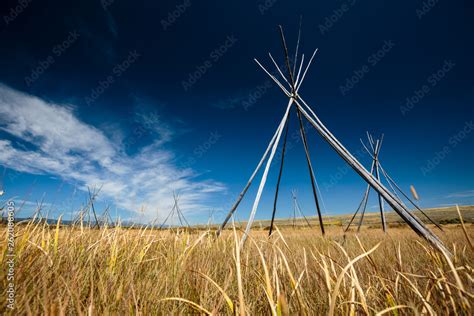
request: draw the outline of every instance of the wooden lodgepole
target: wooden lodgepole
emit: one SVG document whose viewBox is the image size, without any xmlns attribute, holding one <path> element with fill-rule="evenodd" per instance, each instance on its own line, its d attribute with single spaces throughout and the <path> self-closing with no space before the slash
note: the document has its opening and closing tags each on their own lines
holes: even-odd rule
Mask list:
<svg viewBox="0 0 474 316">
<path fill-rule="evenodd" d="M 291 115 L 291 111 L 287 118 L 286 124 L 285 133 L 282 150 L 281 162 L 276 188 L 274 200 L 271 222 L 269 232 L 269 236 L 271 236 L 273 229 L 274 220 L 276 212 L 278 196 L 279 194 L 279 190 L 282 173 L 284 164 L 284 161 L 286 149 L 287 139 L 289 127 L 289 120 Z"/>
<path fill-rule="evenodd" d="M 313 195 L 315 203 L 319 221 L 321 232 L 324 237 L 325 233 L 323 221 L 321 212 L 318 198 L 316 189 L 314 172 L 313 169 L 309 153 L 308 145 L 306 135 L 303 124 L 301 116 L 301 112 L 297 109 L 301 137 L 303 142 L 308 167 L 308 171 L 309 171 L 312 188 Z"/>
</svg>

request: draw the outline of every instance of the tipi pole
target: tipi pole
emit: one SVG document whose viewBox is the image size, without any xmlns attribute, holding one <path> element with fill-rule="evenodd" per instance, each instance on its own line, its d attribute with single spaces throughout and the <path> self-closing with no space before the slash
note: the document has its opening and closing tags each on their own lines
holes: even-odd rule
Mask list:
<svg viewBox="0 0 474 316">
<path fill-rule="evenodd" d="M 180 222 L 180 226 L 184 226 L 183 222 L 184 223 L 190 228 L 189 222 L 186 219 L 179 206 L 179 201 L 180 195 L 173 192 L 173 196 L 175 203 L 175 210 L 177 214 L 179 222 Z"/>
<path fill-rule="evenodd" d="M 313 53 L 304 71 L 301 79 L 298 83 L 297 87 L 296 88 L 297 92 L 299 90 L 303 82 L 307 72 L 318 50 L 318 48 L 316 48 Z"/>
<path fill-rule="evenodd" d="M 380 160 L 378 164 L 382 172 L 383 173 L 386 180 L 394 194 L 397 199 L 401 202 L 402 202 L 396 191 L 396 189 L 394 188 L 389 180 L 382 169 L 380 162 Z M 362 140 L 363 139 L 360 139 L 361 143 L 369 156 L 374 160 L 374 156 L 366 146 Z"/>
<path fill-rule="evenodd" d="M 184 222 L 188 228 L 192 228 L 191 227 L 189 223 L 182 212 L 181 211 L 179 207 L 177 208 L 178 212 L 178 216 L 182 217 L 180 221 L 182 226 L 185 226 L 182 223 Z"/>
<path fill-rule="evenodd" d="M 45 199 L 45 194 L 43 194 L 42 198 L 40 203 L 39 204 L 37 200 L 37 208 L 34 214 L 33 218 L 34 220 L 38 217 L 41 216 L 41 219 L 40 217 L 39 221 L 43 220 L 44 216 L 42 211 L 41 211 L 43 207 L 44 197 Z"/>
<path fill-rule="evenodd" d="M 295 81 L 293 76 L 293 72 L 292 72 L 290 63 L 289 58 L 288 47 L 287 49 L 286 41 L 284 35 L 282 26 L 280 25 L 279 27 L 282 43 L 285 55 L 285 59 L 291 83 L 290 84 L 293 90 L 292 92 L 294 92 L 295 88 Z"/>
<path fill-rule="evenodd" d="M 273 210 L 269 232 L 269 236 L 271 236 L 273 229 L 274 220 L 276 212 L 278 196 L 279 192 L 279 188 L 282 174 L 286 149 L 287 139 L 289 127 L 289 119 L 291 115 L 291 113 L 290 112 L 285 123 L 286 125 L 285 134 L 283 143 L 281 161 L 279 173 L 277 183 L 274 200 Z"/>
<path fill-rule="evenodd" d="M 280 88 L 288 97 L 292 96 L 290 94 L 282 84 L 270 73 L 269 73 L 257 59 L 254 59 L 254 60 L 264 71 Z"/>
<path fill-rule="evenodd" d="M 355 217 L 361 209 L 362 206 L 368 195 L 368 191 L 370 190 L 370 185 L 367 185 L 366 192 L 365 190 L 364 196 L 356 211 L 352 217 L 344 232 L 347 232 Z M 374 169 L 375 163 L 376 162 L 372 161 L 371 169 L 370 173 L 372 174 Z"/>
<path fill-rule="evenodd" d="M 271 60 L 275 66 L 278 72 L 282 78 L 287 84 L 291 85 L 287 80 L 280 68 L 276 62 L 270 52 L 269 54 L 268 54 Z"/>
<path fill-rule="evenodd" d="M 308 227 L 312 228 L 311 224 L 310 223 L 306 217 L 302 212 L 300 206 L 299 208 L 299 204 L 296 198 L 296 194 L 295 197 L 295 202 L 297 210 L 297 214 L 298 212 L 302 218 L 303 216 L 303 218 L 306 222 L 308 226 Z"/>
<path fill-rule="evenodd" d="M 91 205 L 93 212 L 94 217 L 96 222 L 96 227 L 99 228 L 100 228 L 99 222 L 97 217 L 94 205 L 95 194 L 94 193 L 94 197 L 93 197 L 89 188 L 88 188 L 90 200 Z"/>
<path fill-rule="evenodd" d="M 315 204 L 316 206 L 319 222 L 322 235 L 325 235 L 325 233 L 323 221 L 316 189 L 315 180 L 314 174 L 310 157 L 308 147 L 306 135 L 303 124 L 301 116 L 301 113 L 297 107 L 298 118 L 300 127 L 300 132 L 304 147 L 309 172 Z"/>
<path fill-rule="evenodd" d="M 292 190 L 291 195 L 292 199 L 293 197 L 293 229 L 295 229 L 296 213 L 296 197 L 294 192 Z"/>
<path fill-rule="evenodd" d="M 298 53 L 301 35 L 302 17 L 301 15 L 300 17 L 299 29 L 298 34 L 297 43 L 295 51 L 294 63 L 292 72 L 294 73 L 292 74 L 296 74 L 296 69 L 298 58 Z M 295 86 L 298 86 L 299 79 L 300 77 L 301 71 L 304 61 L 304 54 L 302 54 L 302 56 L 298 72 L 296 77 Z"/>
<path fill-rule="evenodd" d="M 327 129 L 302 98 L 300 96 L 295 102 L 302 113 L 310 122 L 318 132 L 349 165 L 367 182 L 379 193 L 380 193 L 387 202 L 408 224 L 416 233 L 423 237 L 439 250 L 449 255 L 451 255 L 450 251 L 446 248 L 439 238 L 435 235 L 426 227 L 418 222 L 415 216 L 409 212 L 404 205 L 399 202 L 397 198 L 363 167 L 352 155 Z M 302 108 L 301 103 L 311 111 L 314 117 L 311 116 Z"/>
<path fill-rule="evenodd" d="M 243 236 L 241 240 L 240 247 L 243 247 L 244 244 L 252 226 L 254 219 L 260 200 L 267 178 L 270 167 L 281 137 L 283 130 L 284 123 L 285 123 L 289 114 L 290 109 L 294 102 L 294 99 L 291 98 L 288 103 L 286 111 L 282 120 L 279 127 L 277 136 L 274 143 L 269 157 L 267 161 L 265 169 L 263 174 L 261 180 L 257 193 L 247 225 Z"/>
<path fill-rule="evenodd" d="M 355 212 L 351 218 L 348 224 L 344 230 L 344 234 L 345 233 L 348 231 L 356 216 L 360 210 L 365 200 L 365 193 L 364 196 Z M 370 188 L 369 184 L 368 187 L 369 188 Z"/>
<path fill-rule="evenodd" d="M 375 172 L 376 178 L 380 183 L 379 164 L 378 157 L 380 152 L 382 141 L 383 140 L 377 140 L 374 153 L 375 167 Z M 384 233 L 386 233 L 386 222 L 384 212 L 384 203 L 381 195 L 379 192 L 378 197 L 381 220 Z"/>
<path fill-rule="evenodd" d="M 280 129 L 280 125 L 279 125 L 272 138 L 268 146 L 256 168 L 248 181 L 246 185 L 239 195 L 238 199 L 236 201 L 233 205 L 226 217 L 224 221 L 219 228 L 216 234 L 217 237 L 219 237 L 222 231 L 225 227 L 230 219 L 242 200 L 248 190 L 254 179 L 264 162 L 273 145 L 278 134 Z"/>
<path fill-rule="evenodd" d="M 294 58 L 293 71 L 292 71 L 294 75 L 296 72 L 296 68 L 298 56 L 298 52 L 301 35 L 302 17 L 301 15 L 300 17 L 299 29 L 298 34 L 297 41 Z M 296 81 L 297 83 L 297 80 Z"/>
<path fill-rule="evenodd" d="M 300 76 L 302 68 L 304 61 L 304 54 L 302 54 L 302 58 L 300 59 L 302 59 L 300 63 L 299 69 L 297 75 L 295 84 L 297 87 L 300 79 Z"/>
<path fill-rule="evenodd" d="M 368 200 L 370 193 L 370 185 L 368 185 L 368 189 L 367 189 L 363 206 L 360 219 L 359 222 L 357 230 L 357 232 L 361 232 L 360 231 L 363 221 L 364 217 L 367 206 Z"/>
<path fill-rule="evenodd" d="M 160 226 L 159 229 L 161 230 L 166 223 L 167 221 L 174 212 L 176 205 L 176 201 L 175 201 L 173 206 L 171 210 L 163 222 Z"/>
<path fill-rule="evenodd" d="M 387 175 L 383 169 L 381 165 L 382 164 L 379 164 L 380 170 L 382 171 L 382 175 L 383 173 L 385 179 L 394 193 L 395 197 L 396 196 L 401 203 L 402 201 L 396 190 L 389 179 L 388 179 Z"/>
</svg>

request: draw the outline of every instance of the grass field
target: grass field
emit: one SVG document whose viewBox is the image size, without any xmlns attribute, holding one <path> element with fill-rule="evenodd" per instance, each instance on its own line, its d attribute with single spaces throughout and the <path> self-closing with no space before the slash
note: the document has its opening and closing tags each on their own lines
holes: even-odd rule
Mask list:
<svg viewBox="0 0 474 316">
<path fill-rule="evenodd" d="M 269 239 L 265 230 L 255 229 L 242 251 L 237 246 L 241 233 L 237 230 L 227 230 L 216 242 L 213 231 L 195 231 L 191 232 L 171 230 L 110 228 L 93 229 L 89 228 L 29 223 L 16 226 L 15 267 L 16 306 L 13 312 L 7 309 L 4 298 L 0 304 L 0 313 L 37 315 L 96 314 L 233 314 L 249 315 L 272 314 L 380 314 L 397 315 L 436 314 L 472 314 L 474 301 L 474 254 L 460 225 L 452 224 L 444 226 L 445 233 L 436 232 L 455 255 L 450 259 L 432 249 L 406 226 L 392 227 L 386 236 L 378 229 L 363 229 L 360 234 L 349 233 L 344 238 L 338 225 L 328 226 L 328 235 L 322 238 L 317 228 L 279 229 Z M 1 228 L 2 240 L 0 251 L 2 267 L 6 267 L 6 226 Z M 2 268 L 0 278 L 2 298 L 6 297 L 6 274 Z M 473 224 L 466 223 L 467 234 L 473 239 Z"/>
</svg>

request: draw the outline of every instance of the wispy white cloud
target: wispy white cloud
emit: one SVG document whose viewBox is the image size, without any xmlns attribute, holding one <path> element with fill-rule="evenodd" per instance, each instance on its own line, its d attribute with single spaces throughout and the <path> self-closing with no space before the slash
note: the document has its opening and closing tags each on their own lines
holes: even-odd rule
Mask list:
<svg viewBox="0 0 474 316">
<path fill-rule="evenodd" d="M 158 141 L 141 148 L 132 155 L 127 154 L 119 137 L 110 137 L 110 133 L 105 132 L 80 120 L 77 115 L 73 106 L 55 104 L 21 92 L 0 84 L 0 129 L 24 142 L 27 146 L 19 146 L 10 140 L 0 140 L 0 163 L 7 167 L 18 171 L 36 174 L 52 174 L 69 181 L 80 183 L 85 190 L 87 186 L 102 187 L 101 194 L 108 198 L 112 198 L 119 207 L 135 212 L 143 208 L 147 219 L 166 216 L 173 202 L 172 190 L 180 191 L 181 196 L 180 200 L 182 211 L 195 214 L 201 210 L 207 214 L 206 202 L 212 193 L 224 190 L 224 185 L 211 180 L 201 181 L 196 180 L 196 173 L 189 169 L 182 170 L 176 167 L 173 152 L 163 148 L 162 144 L 171 140 L 173 133 L 161 120 L 160 116 L 154 116 L 151 123 L 150 118 L 138 113 L 138 120 L 147 128 L 152 128 L 162 136 Z"/>
<path fill-rule="evenodd" d="M 446 196 L 446 198 L 467 198 L 474 197 L 474 190 L 468 190 L 460 192 L 452 193 Z"/>
</svg>

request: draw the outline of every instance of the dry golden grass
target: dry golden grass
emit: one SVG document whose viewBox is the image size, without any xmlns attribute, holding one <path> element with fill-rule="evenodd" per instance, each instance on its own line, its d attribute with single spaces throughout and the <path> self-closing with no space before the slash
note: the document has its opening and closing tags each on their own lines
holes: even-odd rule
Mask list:
<svg viewBox="0 0 474 316">
<path fill-rule="evenodd" d="M 180 233 L 147 229 L 104 228 L 98 229 L 48 226 L 44 224 L 16 225 L 16 310 L 11 314 L 90 314 L 160 314 L 164 315 L 197 313 L 212 314 L 286 315 L 293 314 L 321 315 L 326 314 L 371 314 L 403 315 L 426 314 L 472 314 L 474 303 L 473 263 L 474 255 L 461 228 L 455 224 L 446 228 L 444 233 L 438 233 L 454 254 L 451 261 L 432 249 L 406 227 L 392 228 L 386 236 L 380 230 L 366 229 L 357 236 L 350 234 L 343 238 L 340 228 L 332 227 L 326 238 L 320 237 L 317 229 L 279 230 L 269 239 L 266 231 L 255 231 L 241 252 L 238 248 L 239 232 L 228 230 L 216 242 L 211 232 Z M 6 228 L 2 227 L 1 261 L 4 268 L 6 257 Z M 0 281 L 2 297 L 6 297 L 5 269 L 1 269 Z M 3 298 L 0 304 L 0 313 L 9 313 Z M 466 224 L 467 234 L 472 236 L 472 224 Z"/>
</svg>

